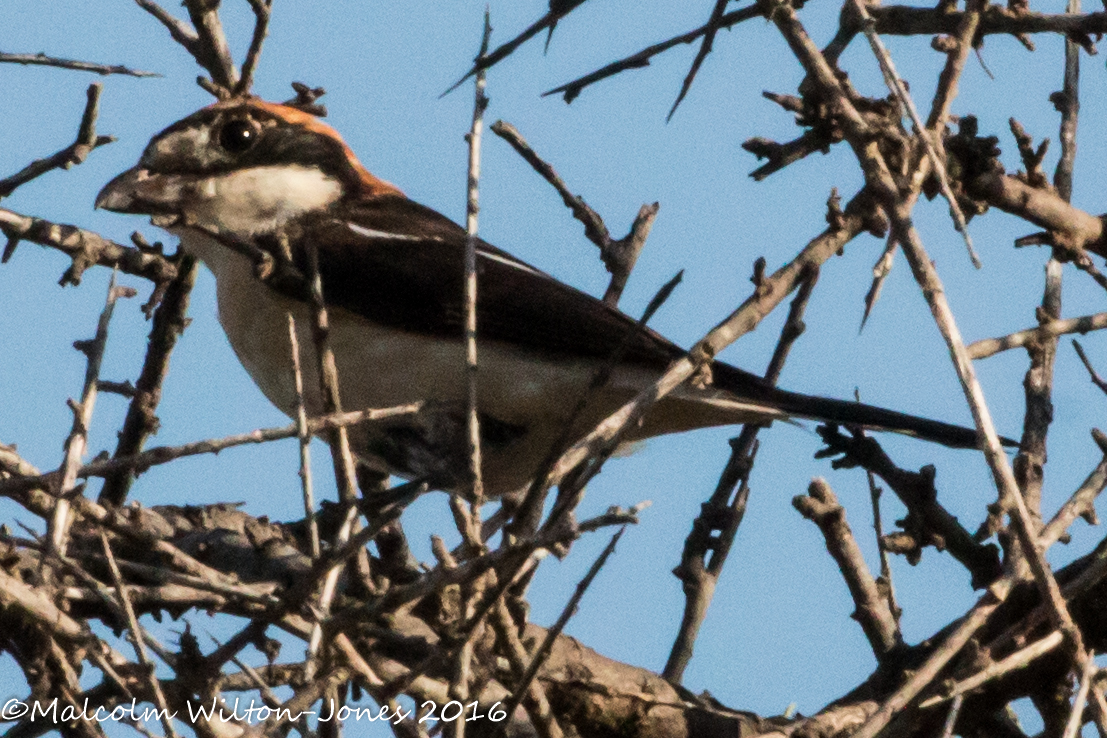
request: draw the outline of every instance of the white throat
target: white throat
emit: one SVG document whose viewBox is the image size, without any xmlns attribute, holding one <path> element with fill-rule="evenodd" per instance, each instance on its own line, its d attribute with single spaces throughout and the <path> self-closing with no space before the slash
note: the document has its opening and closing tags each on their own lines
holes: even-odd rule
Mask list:
<svg viewBox="0 0 1107 738">
<path fill-rule="evenodd" d="M 338 180 L 313 167 L 297 165 L 255 167 L 216 175 L 199 182 L 187 213 L 187 219 L 206 230 L 235 236 L 242 239 L 276 230 L 290 220 L 307 212 L 324 210 L 342 196 L 342 186 Z"/>
</svg>

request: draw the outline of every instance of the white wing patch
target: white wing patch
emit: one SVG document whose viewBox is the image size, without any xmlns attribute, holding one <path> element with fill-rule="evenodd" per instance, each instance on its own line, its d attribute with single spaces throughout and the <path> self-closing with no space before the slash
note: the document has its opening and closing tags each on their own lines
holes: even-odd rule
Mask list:
<svg viewBox="0 0 1107 738">
<path fill-rule="evenodd" d="M 348 221 L 347 226 L 354 232 L 368 238 L 397 241 L 412 241 L 427 240 L 428 237 L 405 234 L 393 233 L 364 227 Z M 477 254 L 483 257 L 538 276 L 546 276 L 545 274 L 521 262 L 493 253 L 478 249 Z"/>
<path fill-rule="evenodd" d="M 347 223 L 348 227 L 354 232 L 358 234 L 369 238 L 391 240 L 407 241 L 426 240 L 422 237 L 404 234 L 392 233 L 363 227 L 354 223 Z"/>
<path fill-rule="evenodd" d="M 540 276 L 546 276 L 541 272 L 527 265 L 512 259 L 506 258 L 500 255 L 478 249 L 478 254 L 488 259 L 493 260 L 526 272 Z"/>
</svg>

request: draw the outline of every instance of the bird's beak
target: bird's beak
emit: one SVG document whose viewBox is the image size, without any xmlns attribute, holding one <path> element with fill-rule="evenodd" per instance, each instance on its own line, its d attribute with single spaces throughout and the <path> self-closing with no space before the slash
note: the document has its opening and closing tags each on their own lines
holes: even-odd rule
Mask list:
<svg viewBox="0 0 1107 738">
<path fill-rule="evenodd" d="M 95 207 L 122 213 L 157 215 L 175 213 L 182 200 L 183 190 L 192 184 L 189 177 L 151 173 L 148 169 L 136 167 L 122 173 L 109 182 L 99 193 L 95 202 Z"/>
</svg>

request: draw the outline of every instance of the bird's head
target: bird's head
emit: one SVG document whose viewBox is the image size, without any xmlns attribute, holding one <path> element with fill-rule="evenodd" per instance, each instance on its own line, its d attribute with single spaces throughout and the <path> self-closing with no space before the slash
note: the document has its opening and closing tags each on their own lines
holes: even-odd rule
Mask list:
<svg viewBox="0 0 1107 738">
<path fill-rule="evenodd" d="M 223 101 L 202 109 L 165 129 L 151 140 L 136 166 L 113 179 L 97 196 L 96 206 L 118 212 L 152 215 L 154 224 L 167 228 L 195 227 L 208 232 L 243 239 L 274 233 L 287 223 L 306 214 L 321 212 L 346 199 L 402 194 L 396 187 L 368 173 L 335 130 L 300 109 L 250 98 Z"/>
</svg>

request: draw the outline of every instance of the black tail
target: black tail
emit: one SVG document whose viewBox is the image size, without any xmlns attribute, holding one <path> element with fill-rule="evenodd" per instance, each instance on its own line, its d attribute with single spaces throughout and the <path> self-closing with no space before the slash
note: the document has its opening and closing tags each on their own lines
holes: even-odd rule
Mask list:
<svg viewBox="0 0 1107 738">
<path fill-rule="evenodd" d="M 846 426 L 857 426 L 872 430 L 887 431 L 913 436 L 955 448 L 978 448 L 976 430 L 861 403 L 808 395 L 782 390 L 766 384 L 761 378 L 717 361 L 712 367 L 716 387 L 729 391 L 742 398 L 762 403 L 782 411 L 792 417 L 808 419 Z M 1001 444 L 1016 448 L 1019 442 L 1000 436 Z"/>
</svg>

